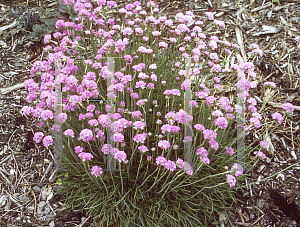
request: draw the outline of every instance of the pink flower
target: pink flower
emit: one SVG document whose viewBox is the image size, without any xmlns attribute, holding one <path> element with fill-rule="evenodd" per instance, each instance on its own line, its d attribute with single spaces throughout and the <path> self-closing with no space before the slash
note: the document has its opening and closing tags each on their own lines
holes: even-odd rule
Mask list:
<svg viewBox="0 0 300 227">
<path fill-rule="evenodd" d="M 40 143 L 40 142 L 44 136 L 44 133 L 42 132 L 36 132 L 34 135 L 33 139 L 36 143 Z"/>
<path fill-rule="evenodd" d="M 146 100 L 147 99 L 141 99 L 143 100 L 138 100 L 136 103 L 136 105 L 140 106 L 144 105 L 144 104 Z"/>
<path fill-rule="evenodd" d="M 98 177 L 103 173 L 102 168 L 97 166 L 93 166 L 91 169 L 92 175 L 93 175 L 97 178 Z"/>
<path fill-rule="evenodd" d="M 154 36 L 160 36 L 161 34 L 161 32 L 159 31 L 153 31 L 152 34 Z"/>
<path fill-rule="evenodd" d="M 229 174 L 225 176 L 227 176 L 227 181 L 229 184 L 231 188 L 235 186 L 236 182 L 236 181 L 235 177 Z"/>
<path fill-rule="evenodd" d="M 76 155 L 77 153 L 81 153 L 83 150 L 83 148 L 81 146 L 77 146 L 74 148 L 75 150 Z"/>
<path fill-rule="evenodd" d="M 214 18 L 214 13 L 210 12 L 205 12 L 205 13 L 209 20 L 213 20 Z"/>
<path fill-rule="evenodd" d="M 266 149 L 268 149 L 268 144 L 264 141 L 260 141 L 261 146 L 265 148 Z"/>
<path fill-rule="evenodd" d="M 273 119 L 278 121 L 279 124 L 281 124 L 283 120 L 283 118 L 281 114 L 277 112 L 275 113 L 274 113 L 271 115 Z"/>
<path fill-rule="evenodd" d="M 286 102 L 288 103 L 283 104 L 282 107 L 285 111 L 286 110 L 287 113 L 293 113 L 294 109 L 294 106 L 290 103 Z"/>
<path fill-rule="evenodd" d="M 115 132 L 113 136 L 112 135 L 111 139 L 116 142 L 120 142 L 120 143 L 124 141 L 124 135 L 121 133 Z"/>
<path fill-rule="evenodd" d="M 171 170 L 169 171 L 174 171 L 176 169 L 176 165 L 173 161 L 169 160 L 164 164 L 164 165 L 166 169 Z"/>
<path fill-rule="evenodd" d="M 260 158 L 262 161 L 262 159 L 266 159 L 266 155 L 262 152 L 260 150 L 257 154 L 258 158 Z"/>
<path fill-rule="evenodd" d="M 49 135 L 49 136 L 44 137 L 43 141 L 43 145 L 46 147 L 50 146 L 51 145 L 52 145 L 53 140 L 52 136 Z"/>
<path fill-rule="evenodd" d="M 82 152 L 78 154 L 78 158 L 79 157 L 83 160 L 81 161 L 91 160 L 93 157 L 94 156 L 90 153 L 88 153 Z"/>
<path fill-rule="evenodd" d="M 195 129 L 199 131 L 203 131 L 205 129 L 203 125 L 201 124 L 196 124 L 194 127 Z"/>
<path fill-rule="evenodd" d="M 243 174 L 243 169 L 241 165 L 237 163 L 235 163 L 231 168 L 231 169 L 233 173 L 237 177 Z"/>
<path fill-rule="evenodd" d="M 276 88 L 276 86 L 274 82 L 265 82 L 264 84 L 264 88 L 266 85 L 267 87 Z"/>
<path fill-rule="evenodd" d="M 263 51 L 259 49 L 255 49 L 252 51 L 255 55 L 259 55 L 261 58 L 263 54 Z"/>
<path fill-rule="evenodd" d="M 231 147 L 225 147 L 227 151 L 226 150 L 226 154 L 228 154 L 233 155 L 234 149 Z"/>
<path fill-rule="evenodd" d="M 74 137 L 74 133 L 75 134 L 73 130 L 72 129 L 68 129 L 66 130 L 65 130 L 63 134 L 69 136 Z"/>
<path fill-rule="evenodd" d="M 259 128 L 260 127 L 260 123 L 259 119 L 255 118 L 250 118 L 250 122 L 253 122 L 256 128 Z"/>
<path fill-rule="evenodd" d="M 208 140 L 215 139 L 217 137 L 217 133 L 216 133 L 212 130 L 206 129 L 203 131 L 204 139 L 210 139 Z"/>
<path fill-rule="evenodd" d="M 150 161 L 152 158 L 152 156 L 147 156 L 147 160 Z"/>
<path fill-rule="evenodd" d="M 205 156 L 209 155 L 208 154 L 208 151 L 203 147 L 199 147 L 201 148 L 197 149 L 197 151 L 196 155 Z"/>
<path fill-rule="evenodd" d="M 228 122 L 226 118 L 224 117 L 218 117 L 215 121 L 215 125 L 219 127 L 219 128 L 226 129 L 227 125 L 228 127 Z"/>
<path fill-rule="evenodd" d="M 161 81 L 162 85 L 165 85 L 166 83 L 166 81 Z"/>
<path fill-rule="evenodd" d="M 213 139 L 211 139 L 210 141 L 209 139 L 209 143 L 212 149 L 213 148 L 214 150 L 218 150 L 219 146 L 217 142 Z"/>
<path fill-rule="evenodd" d="M 147 135 L 147 133 L 141 133 L 143 134 L 138 134 L 134 136 L 133 140 L 138 143 L 144 143 L 146 139 Z"/>
<path fill-rule="evenodd" d="M 83 129 L 80 133 L 80 134 L 79 138 L 76 139 L 81 140 L 83 140 L 85 142 L 91 141 L 95 141 L 95 139 L 93 135 L 93 132 L 89 129 Z"/>
<path fill-rule="evenodd" d="M 167 162 L 166 158 L 162 157 L 163 156 L 158 156 L 156 159 L 157 166 L 158 165 L 163 165 Z"/>
<path fill-rule="evenodd" d="M 132 127 L 136 130 L 139 129 L 143 130 L 146 125 L 146 122 L 138 121 L 134 122 L 133 125 L 135 127 Z"/>
<path fill-rule="evenodd" d="M 170 147 L 170 143 L 166 140 L 162 140 L 158 142 L 158 146 L 163 149 L 165 150 L 169 148 Z"/>
<path fill-rule="evenodd" d="M 125 161 L 126 157 L 126 153 L 123 151 L 118 150 L 115 154 L 114 157 L 116 159 L 120 162 Z"/>
<path fill-rule="evenodd" d="M 143 145 L 141 146 L 138 147 L 138 149 L 142 152 L 144 153 L 150 150 L 145 146 Z"/>
<path fill-rule="evenodd" d="M 201 156 L 200 159 L 203 163 L 209 165 L 210 163 L 210 159 L 206 156 Z"/>
</svg>

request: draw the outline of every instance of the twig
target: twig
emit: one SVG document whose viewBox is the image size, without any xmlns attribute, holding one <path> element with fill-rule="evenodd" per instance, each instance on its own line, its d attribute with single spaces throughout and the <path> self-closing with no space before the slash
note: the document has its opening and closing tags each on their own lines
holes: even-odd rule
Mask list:
<svg viewBox="0 0 300 227">
<path fill-rule="evenodd" d="M 79 226 L 80 227 L 82 227 L 85 223 L 90 217 L 90 216 L 84 220 Z"/>
<path fill-rule="evenodd" d="M 35 194 L 31 189 L 32 194 L 34 198 L 35 203 L 34 216 L 36 214 L 37 202 Z"/>
<path fill-rule="evenodd" d="M 265 214 L 263 214 L 260 218 L 259 217 L 257 221 L 256 221 L 251 225 L 249 226 L 254 226 L 261 218 L 265 216 Z"/>
</svg>

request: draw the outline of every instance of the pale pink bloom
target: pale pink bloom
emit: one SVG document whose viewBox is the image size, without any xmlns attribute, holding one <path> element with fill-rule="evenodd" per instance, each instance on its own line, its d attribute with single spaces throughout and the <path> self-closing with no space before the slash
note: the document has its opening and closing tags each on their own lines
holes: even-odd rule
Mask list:
<svg viewBox="0 0 300 227">
<path fill-rule="evenodd" d="M 257 154 L 258 158 L 260 158 L 262 161 L 262 159 L 266 159 L 266 155 L 262 152 L 260 150 Z"/>
<path fill-rule="evenodd" d="M 278 113 L 274 113 L 271 115 L 274 120 L 276 120 L 281 124 L 283 120 L 283 118 L 281 114 L 277 112 Z"/>
<path fill-rule="evenodd" d="M 266 149 L 268 149 L 268 144 L 264 141 L 260 141 L 260 145 Z"/>
<path fill-rule="evenodd" d="M 228 154 L 232 155 L 234 151 L 235 150 L 231 147 L 225 147 L 226 149 L 226 154 Z"/>
<path fill-rule="evenodd" d="M 125 161 L 126 157 L 126 153 L 123 151 L 117 150 L 119 151 L 115 152 L 114 157 L 116 159 L 120 162 Z"/>
<path fill-rule="evenodd" d="M 205 12 L 205 13 L 209 20 L 213 20 L 214 18 L 214 13 L 210 12 Z"/>
<path fill-rule="evenodd" d="M 208 154 L 208 151 L 203 147 L 199 147 L 201 148 L 197 149 L 197 151 L 196 155 L 205 156 L 209 155 Z"/>
<path fill-rule="evenodd" d="M 36 132 L 34 135 L 33 139 L 36 143 L 40 143 L 40 142 L 44 136 L 44 133 L 42 132 Z"/>
<path fill-rule="evenodd" d="M 200 159 L 203 163 L 209 165 L 210 163 L 210 159 L 206 156 L 201 156 Z"/>
<path fill-rule="evenodd" d="M 51 145 L 52 145 L 53 141 L 52 135 L 51 137 L 50 135 L 43 138 L 43 144 L 46 148 L 47 147 Z"/>
<path fill-rule="evenodd" d="M 158 142 L 158 146 L 163 149 L 165 150 L 169 148 L 170 147 L 170 143 L 166 140 L 162 140 Z"/>
<path fill-rule="evenodd" d="M 294 109 L 294 106 L 290 103 L 286 102 L 288 103 L 283 104 L 282 107 L 285 111 L 286 110 L 287 113 L 293 113 Z"/>
<path fill-rule="evenodd" d="M 102 168 L 97 166 L 93 166 L 91 169 L 92 175 L 93 175 L 97 178 L 98 177 L 103 173 Z"/>
<path fill-rule="evenodd" d="M 174 171 L 176 169 L 176 165 L 173 161 L 169 160 L 165 163 L 164 164 L 165 168 L 171 171 Z"/>
<path fill-rule="evenodd" d="M 162 165 L 165 166 L 163 165 L 167 162 L 166 158 L 162 157 L 163 156 L 158 156 L 156 159 L 157 166 L 158 165 Z"/>
<path fill-rule="evenodd" d="M 141 146 L 138 147 L 138 149 L 142 152 L 144 153 L 150 150 L 145 146 L 143 145 Z"/>
<path fill-rule="evenodd" d="M 94 156 L 90 153 L 81 152 L 81 153 L 78 154 L 78 155 L 82 160 L 83 161 L 91 160 L 93 157 Z"/>
<path fill-rule="evenodd" d="M 217 143 L 214 139 L 210 139 L 212 140 L 209 140 L 209 143 L 212 149 L 213 148 L 214 150 L 218 150 L 219 147 L 218 142 Z"/>
<path fill-rule="evenodd" d="M 225 176 L 227 176 L 227 181 L 229 184 L 231 188 L 235 186 L 236 182 L 236 181 L 235 177 L 229 174 Z"/>
<path fill-rule="evenodd" d="M 203 131 L 205 129 L 203 125 L 201 124 L 196 124 L 194 127 L 195 129 L 199 131 Z"/>
<path fill-rule="evenodd" d="M 75 134 L 73 130 L 72 129 L 68 129 L 66 130 L 65 130 L 63 134 L 69 136 L 74 137 L 74 133 Z"/>
</svg>

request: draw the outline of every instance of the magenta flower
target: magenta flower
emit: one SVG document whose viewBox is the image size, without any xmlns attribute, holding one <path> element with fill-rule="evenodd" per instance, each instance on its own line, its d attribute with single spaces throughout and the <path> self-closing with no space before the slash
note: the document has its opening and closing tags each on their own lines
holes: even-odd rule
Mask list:
<svg viewBox="0 0 300 227">
<path fill-rule="evenodd" d="M 294 109 L 294 106 L 290 103 L 286 102 L 288 103 L 283 104 L 282 107 L 285 111 L 286 110 L 287 113 L 293 113 Z"/>
<path fill-rule="evenodd" d="M 51 145 L 52 145 L 53 141 L 52 135 L 51 137 L 50 135 L 43 138 L 43 144 L 46 148 L 47 147 Z"/>
<path fill-rule="evenodd" d="M 170 143 L 166 140 L 162 140 L 158 142 L 158 146 L 163 149 L 165 150 L 169 148 L 170 147 Z"/>
<path fill-rule="evenodd" d="M 222 129 L 226 129 L 227 125 L 228 127 L 228 122 L 226 118 L 224 117 L 218 117 L 215 121 L 215 125 Z"/>
<path fill-rule="evenodd" d="M 116 159 L 120 162 L 125 161 L 126 157 L 126 153 L 123 151 L 118 150 L 115 154 L 114 157 Z"/>
<path fill-rule="evenodd" d="M 150 150 L 145 146 L 143 145 L 141 146 L 138 147 L 138 149 L 142 152 L 144 153 Z"/>
<path fill-rule="evenodd" d="M 206 129 L 203 131 L 204 139 L 210 139 L 208 140 L 215 139 L 217 137 L 217 133 L 216 133 L 212 130 Z"/>
<path fill-rule="evenodd" d="M 75 150 L 76 155 L 77 153 L 81 153 L 83 150 L 83 148 L 81 146 L 77 146 L 74 148 Z"/>
<path fill-rule="evenodd" d="M 203 147 L 199 147 L 201 148 L 197 149 L 197 151 L 196 155 L 205 156 L 209 155 L 208 154 L 208 151 Z"/>
<path fill-rule="evenodd" d="M 115 132 L 113 136 L 112 135 L 111 139 L 116 142 L 120 142 L 120 143 L 124 141 L 124 135 L 121 133 Z"/>
<path fill-rule="evenodd" d="M 219 147 L 218 142 L 217 143 L 214 139 L 210 139 L 212 140 L 209 140 L 209 143 L 212 149 L 213 148 L 214 150 L 218 150 Z"/>
<path fill-rule="evenodd" d="M 93 175 L 97 178 L 98 177 L 103 173 L 102 168 L 97 166 L 93 166 L 91 169 L 92 175 Z"/>
<path fill-rule="evenodd" d="M 213 20 L 214 18 L 214 13 L 210 12 L 205 12 L 205 13 L 209 20 Z"/>
<path fill-rule="evenodd" d="M 276 86 L 274 82 L 265 82 L 264 84 L 264 88 L 266 85 L 267 87 L 276 88 Z"/>
<path fill-rule="evenodd" d="M 164 164 L 164 165 L 166 169 L 171 170 L 169 171 L 174 171 L 176 169 L 176 165 L 173 161 L 169 160 Z"/>
<path fill-rule="evenodd" d="M 134 122 L 133 125 L 135 127 L 132 127 L 136 130 L 139 129 L 143 130 L 146 125 L 146 122 L 138 121 Z"/>
<path fill-rule="evenodd" d="M 250 118 L 249 122 L 250 120 L 251 124 L 253 122 L 256 128 L 259 128 L 260 127 L 260 123 L 259 119 L 255 118 Z"/>
<path fill-rule="evenodd" d="M 147 160 L 150 161 L 152 158 L 152 156 L 147 156 Z"/>
<path fill-rule="evenodd" d="M 274 113 L 271 115 L 273 119 L 278 121 L 279 124 L 281 124 L 283 120 L 283 118 L 281 114 L 277 112 L 275 113 Z"/>
<path fill-rule="evenodd" d="M 158 156 L 156 159 L 157 166 L 158 165 L 163 165 L 167 162 L 166 158 L 162 157 L 163 156 Z"/>
<path fill-rule="evenodd" d="M 231 188 L 235 186 L 236 182 L 236 181 L 235 177 L 229 174 L 225 176 L 227 176 L 227 181 L 229 184 Z"/>
<path fill-rule="evenodd" d="M 74 137 L 74 133 L 75 134 L 73 130 L 72 129 L 69 129 L 65 130 L 63 134 L 67 136 L 69 136 Z"/>
<path fill-rule="evenodd" d="M 243 169 L 241 165 L 237 163 L 235 163 L 231 168 L 232 173 L 235 174 L 236 178 L 237 177 L 243 174 Z"/>
<path fill-rule="evenodd" d="M 234 149 L 231 147 L 225 147 L 226 149 L 226 154 L 228 154 L 233 155 Z"/>
<path fill-rule="evenodd" d="M 264 141 L 260 141 L 261 146 L 265 148 L 266 149 L 268 149 L 268 144 Z"/>
<path fill-rule="evenodd" d="M 79 156 L 82 160 L 83 161 L 91 160 L 93 157 L 94 156 L 90 153 L 88 153 L 82 152 L 78 154 L 78 158 Z"/>
<path fill-rule="evenodd" d="M 81 140 L 83 140 L 85 142 L 91 141 L 95 141 L 95 139 L 93 135 L 93 132 L 89 129 L 83 129 L 80 133 L 80 134 L 79 138 L 76 139 Z"/>
<path fill-rule="evenodd" d="M 206 156 L 201 156 L 200 159 L 203 163 L 209 165 L 210 163 L 210 159 Z"/>
<path fill-rule="evenodd" d="M 42 132 L 36 132 L 34 135 L 33 139 L 36 143 L 40 143 L 43 137 L 44 137 L 44 133 Z"/>
<path fill-rule="evenodd" d="M 133 140 L 138 143 L 144 143 L 146 139 L 147 135 L 147 133 L 141 133 L 143 134 L 138 134 L 134 136 Z"/>
<path fill-rule="evenodd" d="M 262 161 L 262 159 L 266 159 L 266 155 L 262 152 L 260 151 L 257 153 L 257 157 L 261 159 Z"/>
</svg>

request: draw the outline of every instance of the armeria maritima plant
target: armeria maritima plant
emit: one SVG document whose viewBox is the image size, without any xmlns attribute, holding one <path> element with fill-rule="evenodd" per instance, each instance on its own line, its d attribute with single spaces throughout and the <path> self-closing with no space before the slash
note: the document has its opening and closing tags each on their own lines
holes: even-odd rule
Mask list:
<svg viewBox="0 0 300 227">
<path fill-rule="evenodd" d="M 45 147 L 50 148 L 53 144 L 53 137 L 46 129 L 55 132 L 62 130 L 63 134 L 62 167 L 62 179 L 63 191 L 67 197 L 66 204 L 73 208 L 81 208 L 94 218 L 100 218 L 100 223 L 114 223 L 118 226 L 207 226 L 212 220 L 216 220 L 220 212 L 227 212 L 231 202 L 235 201 L 235 194 L 248 176 L 240 164 L 236 162 L 236 115 L 242 111 L 234 100 L 238 89 L 244 89 L 240 96 L 245 102 L 245 129 L 247 134 L 260 127 L 261 116 L 257 109 L 257 100 L 251 97 L 251 92 L 257 85 L 253 61 L 262 56 L 262 52 L 257 44 L 250 44 L 248 59 L 244 62 L 237 63 L 238 45 L 225 40 L 221 35 L 226 23 L 222 21 L 214 19 L 214 13 L 207 12 L 202 21 L 195 18 L 193 12 L 177 13 L 174 21 L 161 14 L 157 3 L 150 1 L 144 9 L 138 1 L 128 4 L 114 13 L 108 11 L 115 5 L 115 1 L 64 0 L 64 4 L 73 5 L 79 16 L 76 23 L 58 20 L 55 27 L 61 31 L 46 36 L 44 40 L 48 46 L 44 49 L 48 54 L 47 60 L 34 62 L 31 72 L 31 76 L 41 76 L 41 85 L 30 79 L 25 82 L 25 88 L 30 92 L 26 100 L 33 105 L 23 109 L 24 116 L 32 115 L 39 120 L 34 138 L 36 143 L 42 142 Z M 245 147 L 246 159 L 246 168 L 267 157 L 261 150 L 268 149 L 267 144 L 262 140 L 256 158 L 250 158 L 249 154 L 259 147 L 253 143 Z M 54 114 L 56 105 L 54 93 L 55 86 L 62 83 L 62 99 L 68 101 L 63 103 L 62 113 Z M 273 123 L 281 123 L 284 117 L 279 113 L 272 113 Z M 55 76 L 56 59 L 60 60 L 60 74 Z M 117 163 L 116 169 L 108 171 L 107 167 L 115 159 Z M 291 113 L 293 109 L 292 105 L 286 104 L 282 108 Z M 108 103 L 109 97 L 114 99 L 114 104 Z M 185 161 L 187 151 L 191 152 Z M 270 89 L 272 84 L 264 84 Z M 56 119 L 60 124 L 54 124 Z"/>
</svg>

